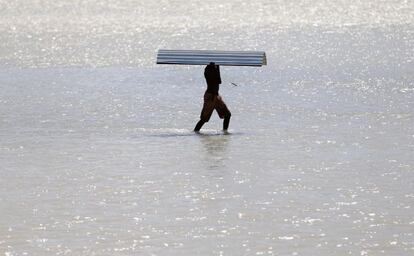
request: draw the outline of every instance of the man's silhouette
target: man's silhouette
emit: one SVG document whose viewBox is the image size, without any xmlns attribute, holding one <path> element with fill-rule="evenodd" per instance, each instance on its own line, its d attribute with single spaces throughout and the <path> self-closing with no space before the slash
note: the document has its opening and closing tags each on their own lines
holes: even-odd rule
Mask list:
<svg viewBox="0 0 414 256">
<path fill-rule="evenodd" d="M 216 110 L 220 118 L 224 119 L 223 124 L 223 130 L 227 131 L 229 125 L 231 114 L 218 92 L 221 81 L 219 65 L 215 65 L 215 63 L 211 62 L 206 67 L 204 73 L 205 78 L 207 83 L 207 89 L 204 95 L 204 101 L 203 108 L 200 115 L 200 120 L 195 127 L 194 131 L 198 132 L 204 124 L 204 123 L 208 122 L 214 110 Z"/>
</svg>

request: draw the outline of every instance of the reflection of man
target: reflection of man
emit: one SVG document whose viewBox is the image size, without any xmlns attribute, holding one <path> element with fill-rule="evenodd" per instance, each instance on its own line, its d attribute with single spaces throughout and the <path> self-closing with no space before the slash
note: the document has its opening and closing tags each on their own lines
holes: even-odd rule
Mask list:
<svg viewBox="0 0 414 256">
<path fill-rule="evenodd" d="M 207 83 L 207 89 L 204 95 L 204 102 L 199 121 L 194 129 L 197 133 L 205 123 L 208 122 L 214 110 L 216 110 L 220 118 L 223 119 L 224 117 L 223 126 L 223 130 L 227 131 L 229 125 L 231 114 L 221 97 L 218 93 L 219 89 L 219 84 L 221 84 L 220 70 L 218 65 L 216 65 L 212 62 L 206 66 L 204 73 L 205 78 Z"/>
</svg>

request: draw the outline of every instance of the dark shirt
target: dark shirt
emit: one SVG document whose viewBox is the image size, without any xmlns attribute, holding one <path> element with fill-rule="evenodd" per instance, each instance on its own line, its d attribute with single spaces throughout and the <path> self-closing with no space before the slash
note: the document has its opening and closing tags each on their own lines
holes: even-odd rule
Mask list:
<svg viewBox="0 0 414 256">
<path fill-rule="evenodd" d="M 204 74 L 207 84 L 207 92 L 211 93 L 215 95 L 218 95 L 219 88 L 219 84 L 221 84 L 220 70 L 218 65 L 207 65 L 205 69 Z"/>
</svg>

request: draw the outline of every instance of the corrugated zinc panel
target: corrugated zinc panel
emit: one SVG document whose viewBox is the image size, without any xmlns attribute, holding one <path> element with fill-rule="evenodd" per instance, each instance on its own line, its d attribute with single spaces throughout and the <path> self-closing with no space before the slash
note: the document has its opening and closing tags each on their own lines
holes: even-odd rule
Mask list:
<svg viewBox="0 0 414 256">
<path fill-rule="evenodd" d="M 206 65 L 213 61 L 216 65 L 232 66 L 261 66 L 267 64 L 265 52 L 255 51 L 225 51 L 203 50 L 159 50 L 157 56 L 157 64 L 167 64 L 190 65 Z"/>
</svg>

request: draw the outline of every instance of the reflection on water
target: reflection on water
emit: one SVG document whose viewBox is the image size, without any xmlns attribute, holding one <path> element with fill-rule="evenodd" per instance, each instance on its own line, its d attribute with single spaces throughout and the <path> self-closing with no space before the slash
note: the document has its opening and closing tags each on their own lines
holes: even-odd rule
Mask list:
<svg viewBox="0 0 414 256">
<path fill-rule="evenodd" d="M 216 135 L 208 134 L 200 134 L 200 141 L 204 150 L 203 157 L 207 167 L 210 170 L 224 169 L 226 166 L 226 161 L 228 158 L 228 154 L 227 149 L 231 139 L 231 134 L 214 134 Z"/>
</svg>

